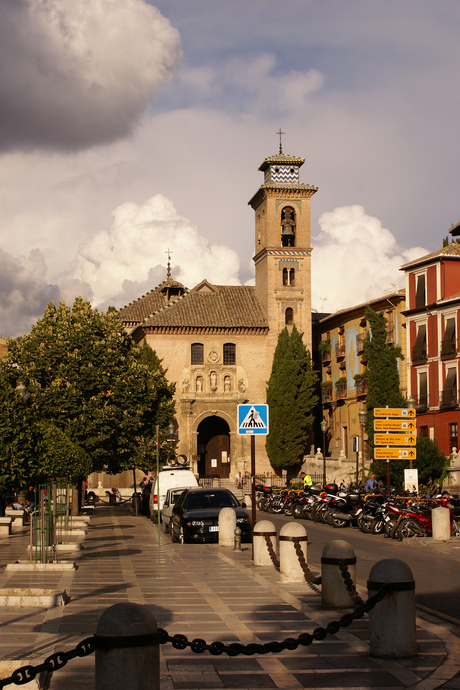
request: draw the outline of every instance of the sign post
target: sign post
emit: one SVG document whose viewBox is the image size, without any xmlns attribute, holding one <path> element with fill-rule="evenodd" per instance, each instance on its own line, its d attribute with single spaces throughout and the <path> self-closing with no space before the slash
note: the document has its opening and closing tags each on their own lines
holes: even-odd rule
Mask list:
<svg viewBox="0 0 460 690">
<path fill-rule="evenodd" d="M 374 433 L 374 446 L 387 446 L 374 449 L 374 455 L 375 459 L 382 459 L 386 460 L 386 469 L 387 493 L 390 494 L 390 459 L 408 459 L 412 469 L 412 462 L 416 457 L 416 410 L 409 408 L 374 408 L 374 431 L 383 433 Z"/>
<path fill-rule="evenodd" d="M 255 435 L 267 435 L 269 432 L 269 416 L 268 405 L 264 404 L 243 404 L 238 406 L 237 412 L 238 426 L 238 435 L 251 435 L 251 498 L 252 508 L 251 517 L 253 530 L 256 522 L 255 476 Z"/>
</svg>

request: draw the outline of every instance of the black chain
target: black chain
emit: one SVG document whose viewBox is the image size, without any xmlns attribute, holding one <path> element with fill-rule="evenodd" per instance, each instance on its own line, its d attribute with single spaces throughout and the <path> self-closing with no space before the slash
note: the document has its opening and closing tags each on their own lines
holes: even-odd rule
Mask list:
<svg viewBox="0 0 460 690">
<path fill-rule="evenodd" d="M 321 592 L 316 585 L 321 584 L 321 577 L 314 577 L 311 572 L 305 559 L 303 551 L 300 544 L 300 537 L 291 537 L 292 541 L 293 541 L 296 554 L 304 574 L 305 578 L 309 585 L 311 589 L 319 593 Z"/>
<path fill-rule="evenodd" d="M 323 640 L 329 634 L 333 635 L 338 633 L 341 628 L 348 627 L 353 621 L 361 618 L 376 606 L 376 604 L 394 589 L 391 583 L 384 583 L 375 594 L 365 602 L 359 605 L 350 613 L 345 614 L 339 621 L 332 621 L 325 628 L 321 627 L 317 628 L 311 633 L 302 633 L 296 638 L 287 638 L 281 642 L 273 641 L 265 644 L 251 643 L 247 645 L 239 643 L 233 643 L 227 645 L 219 641 L 208 644 L 202 639 L 196 638 L 190 642 L 185 635 L 178 634 L 171 636 L 163 629 L 158 629 L 158 634 L 134 636 L 127 638 L 107 638 L 96 636 L 85 639 L 78 644 L 75 649 L 68 652 L 57 652 L 46 659 L 43 663 L 36 666 L 28 665 L 15 670 L 11 676 L 0 681 L 0 690 L 10 684 L 22 685 L 31 681 L 41 672 L 51 673 L 64 667 L 69 660 L 90 655 L 99 648 L 107 649 L 125 647 L 146 646 L 171 643 L 175 649 L 183 650 L 190 646 L 191 651 L 198 654 L 208 651 L 213 655 L 220 655 L 224 653 L 232 657 L 241 654 L 248 656 L 256 654 L 279 653 L 285 650 L 296 650 L 300 645 L 305 646 L 311 645 L 315 641 Z"/>
<path fill-rule="evenodd" d="M 263 533 L 270 557 L 275 567 L 279 567 L 280 565 L 280 561 L 279 561 L 273 548 L 272 542 L 270 537 L 267 533 Z"/>
<path fill-rule="evenodd" d="M 338 565 L 347 590 L 351 599 L 355 605 L 363 605 L 363 601 L 359 595 L 356 589 L 352 579 L 348 570 L 347 564 L 342 560 L 340 560 Z"/>
<path fill-rule="evenodd" d="M 281 642 L 273 641 L 265 644 L 251 643 L 247 645 L 239 643 L 233 643 L 226 645 L 222 642 L 215 642 L 208 644 L 202 639 L 198 638 L 191 641 L 184 635 L 177 634 L 171 637 L 165 630 L 158 629 L 162 636 L 161 645 L 170 642 L 175 649 L 182 650 L 188 647 L 194 652 L 198 654 L 208 651 L 213 655 L 226 654 L 233 657 L 242 654 L 249 656 L 256 654 L 279 653 L 287 649 L 294 650 L 301 646 L 307 646 L 316 641 L 324 640 L 327 635 L 337 634 L 341 628 L 349 626 L 353 621 L 361 618 L 375 607 L 377 603 L 383 599 L 386 594 L 392 591 L 392 583 L 385 583 L 377 592 L 364 603 L 358 606 L 350 613 L 343 615 L 339 621 L 332 621 L 325 628 L 321 627 L 317 628 L 311 633 L 302 633 L 296 638 L 288 638 Z"/>
</svg>

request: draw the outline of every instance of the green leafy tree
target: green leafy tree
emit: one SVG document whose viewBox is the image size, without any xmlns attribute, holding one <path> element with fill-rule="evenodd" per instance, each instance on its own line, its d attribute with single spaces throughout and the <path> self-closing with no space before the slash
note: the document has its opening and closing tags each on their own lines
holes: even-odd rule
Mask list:
<svg viewBox="0 0 460 690">
<path fill-rule="evenodd" d="M 160 364 L 142 364 L 139 349 L 124 331 L 116 311 L 110 308 L 106 314 L 92 309 L 89 303 L 79 297 L 71 308 L 62 303 L 57 307 L 51 302 L 44 315 L 32 328 L 31 333 L 8 342 L 8 355 L 0 364 L 1 395 L 6 403 L 0 414 L 0 475 L 4 484 L 60 477 L 72 477 L 75 472 L 86 474 L 90 471 L 106 471 L 113 474 L 133 466 L 133 458 L 147 466 L 152 463 L 155 427 L 160 419 L 163 427 L 174 415 L 173 385 L 168 384 Z M 30 397 L 26 402 L 14 391 L 19 381 L 26 385 Z M 17 422 L 10 423 L 9 412 Z"/>
<path fill-rule="evenodd" d="M 382 312 L 376 313 L 368 305 L 365 314 L 370 330 L 364 344 L 364 357 L 367 361 L 367 372 L 368 392 L 366 398 L 367 417 L 365 426 L 369 441 L 371 458 L 373 457 L 374 447 L 374 408 L 389 407 L 403 408 L 407 405 L 406 400 L 400 390 L 400 381 L 397 361 L 404 358 L 401 347 L 387 343 L 387 336 L 386 327 L 387 321 Z M 373 470 L 382 479 L 386 477 L 386 461 L 373 459 Z M 390 469 L 393 470 L 393 462 Z"/>
<path fill-rule="evenodd" d="M 447 474 L 446 470 L 449 465 L 449 460 L 439 448 L 434 440 L 432 440 L 425 436 L 418 436 L 416 440 L 416 459 L 413 466 L 418 469 L 418 476 L 419 486 L 432 487 L 442 484 Z M 399 487 L 404 487 L 404 470 L 408 468 L 408 461 L 401 461 L 391 461 L 391 480 L 393 485 Z"/>
<path fill-rule="evenodd" d="M 313 371 L 310 354 L 302 340 L 302 336 L 294 325 L 290 335 L 286 327 L 280 334 L 275 351 L 271 374 L 267 389 L 267 403 L 269 407 L 269 433 L 266 440 L 266 448 L 272 467 L 282 469 L 300 464 L 306 451 L 314 419 L 313 410 L 318 401 L 318 397 L 315 393 L 317 374 Z"/>
</svg>

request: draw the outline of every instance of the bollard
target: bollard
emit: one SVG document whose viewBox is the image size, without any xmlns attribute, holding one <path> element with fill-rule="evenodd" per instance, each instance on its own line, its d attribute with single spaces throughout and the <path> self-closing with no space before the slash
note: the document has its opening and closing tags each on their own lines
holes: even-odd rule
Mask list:
<svg viewBox="0 0 460 690">
<path fill-rule="evenodd" d="M 432 509 L 432 539 L 436 541 L 449 541 L 451 532 L 450 517 L 450 510 L 446 507 L 440 506 Z"/>
<path fill-rule="evenodd" d="M 218 521 L 219 529 L 218 536 L 219 546 L 234 546 L 234 534 L 236 526 L 236 513 L 234 509 L 229 507 L 220 509 Z"/>
<path fill-rule="evenodd" d="M 234 534 L 234 545 L 233 550 L 236 551 L 241 551 L 241 536 L 242 532 L 238 525 L 235 529 Z"/>
<path fill-rule="evenodd" d="M 280 553 L 279 557 L 280 563 L 280 582 L 305 582 L 305 576 L 296 551 L 293 537 L 297 539 L 306 561 L 307 561 L 307 533 L 305 527 L 301 524 L 297 522 L 288 522 L 281 528 L 279 537 L 280 547 Z"/>
<path fill-rule="evenodd" d="M 246 509 L 251 509 L 252 507 L 252 498 L 250 494 L 244 494 L 243 502 L 244 502 Z"/>
<path fill-rule="evenodd" d="M 96 690 L 160 690 L 159 638 L 156 644 L 139 647 L 121 647 L 109 649 L 97 649 L 95 654 L 96 671 L 95 686 Z M 142 635 L 158 634 L 158 627 L 154 616 L 146 607 L 132 603 L 123 602 L 113 605 L 104 612 L 97 625 L 96 636 L 114 638 L 132 637 Z"/>
<path fill-rule="evenodd" d="M 384 559 L 375 564 L 369 574 L 368 588 L 369 596 L 375 595 L 383 583 L 394 583 L 395 590 L 387 594 L 369 613 L 370 652 L 371 656 L 382 657 L 409 657 L 417 654 L 416 633 L 415 600 L 415 584 L 411 570 L 406 563 L 398 559 Z"/>
<path fill-rule="evenodd" d="M 263 520 L 256 523 L 253 532 L 253 551 L 254 565 L 257 566 L 274 565 L 269 553 L 264 535 L 268 534 L 273 547 L 274 552 L 276 553 L 277 544 L 276 539 L 277 535 L 275 526 L 271 521 Z"/>
<path fill-rule="evenodd" d="M 339 567 L 339 562 L 343 560 L 348 569 L 351 578 L 356 587 L 356 557 L 353 548 L 348 542 L 341 540 L 335 540 L 325 545 L 322 555 L 321 564 L 322 605 L 326 607 L 337 608 L 349 608 L 353 606 L 353 602 L 347 589 Z"/>
</svg>

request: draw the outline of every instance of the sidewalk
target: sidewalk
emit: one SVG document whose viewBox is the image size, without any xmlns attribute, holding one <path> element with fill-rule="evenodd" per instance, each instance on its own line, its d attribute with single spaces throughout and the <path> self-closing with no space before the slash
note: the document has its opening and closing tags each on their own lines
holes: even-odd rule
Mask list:
<svg viewBox="0 0 460 690">
<path fill-rule="evenodd" d="M 279 584 L 279 572 L 272 567 L 254 568 L 251 561 L 251 547 L 244 544 L 242 553 L 214 545 L 177 545 L 162 533 L 159 546 L 157 527 L 144 517 L 134 518 L 126 506 L 97 507 L 81 550 L 76 571 L 52 573 L 21 573 L 4 569 L 3 564 L 26 557 L 27 531 L 0 540 L 0 588 L 34 587 L 65 588 L 71 599 L 67 606 L 47 610 L 7 607 L 0 609 L 0 646 L 2 658 L 20 662 L 8 672 L 28 661 L 36 665 L 55 651 L 68 651 L 84 638 L 94 634 L 99 616 L 112 604 L 122 601 L 148 605 L 160 626 L 171 634 L 182 633 L 190 639 L 201 637 L 209 643 L 215 641 L 265 642 L 293 637 L 340 618 L 344 611 L 324 610 L 320 604 L 320 596 L 304 584 Z M 366 617 L 321 642 L 278 654 L 229 657 L 175 650 L 170 644 L 161 646 L 161 690 L 232 688 L 410 688 L 428 690 L 440 687 L 460 689 L 460 640 L 456 626 L 423 614 L 417 620 L 418 654 L 415 658 L 395 660 L 368 657 L 368 623 Z M 50 690 L 94 690 L 94 655 L 72 661 L 52 676 Z M 318 574 L 319 567 L 311 562 L 311 569 Z M 364 600 L 368 593 L 361 591 Z"/>
</svg>

